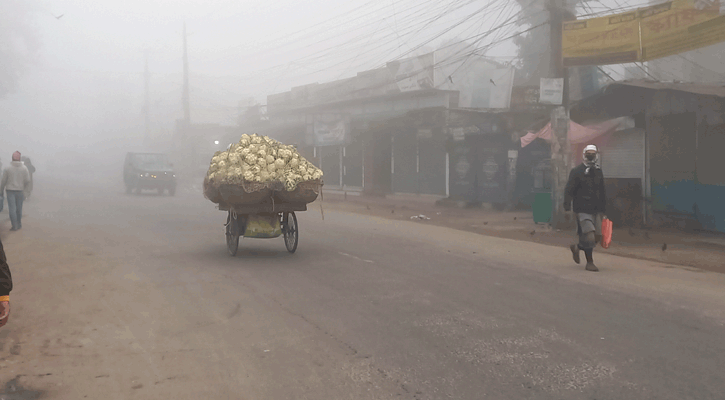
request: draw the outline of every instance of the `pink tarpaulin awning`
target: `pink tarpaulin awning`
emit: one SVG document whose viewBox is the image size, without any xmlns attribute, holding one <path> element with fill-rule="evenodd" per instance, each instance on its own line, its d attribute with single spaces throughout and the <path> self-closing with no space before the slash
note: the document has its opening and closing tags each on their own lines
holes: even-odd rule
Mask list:
<svg viewBox="0 0 725 400">
<path fill-rule="evenodd" d="M 571 145 L 575 145 L 589 142 L 598 137 L 616 130 L 621 123 L 620 119 L 614 119 L 584 126 L 580 125 L 570 120 L 569 133 L 569 140 Z M 536 139 L 541 138 L 549 142 L 552 141 L 551 122 L 537 132 L 530 132 L 521 138 L 521 147 L 525 147 Z"/>
</svg>

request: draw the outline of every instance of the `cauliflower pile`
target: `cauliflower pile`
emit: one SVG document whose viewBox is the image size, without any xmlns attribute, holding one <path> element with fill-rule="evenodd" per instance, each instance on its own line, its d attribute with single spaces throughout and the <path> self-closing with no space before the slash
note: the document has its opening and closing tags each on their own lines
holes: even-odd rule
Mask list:
<svg viewBox="0 0 725 400">
<path fill-rule="evenodd" d="M 293 191 L 299 183 L 309 181 L 322 179 L 323 172 L 299 154 L 293 146 L 288 146 L 266 136 L 262 137 L 255 134 L 251 135 L 243 134 L 239 142 L 231 145 L 228 150 L 216 152 L 211 161 L 207 176 L 209 182 L 216 185 L 229 184 L 237 185 L 246 182 L 266 183 L 281 182 L 287 191 Z"/>
</svg>

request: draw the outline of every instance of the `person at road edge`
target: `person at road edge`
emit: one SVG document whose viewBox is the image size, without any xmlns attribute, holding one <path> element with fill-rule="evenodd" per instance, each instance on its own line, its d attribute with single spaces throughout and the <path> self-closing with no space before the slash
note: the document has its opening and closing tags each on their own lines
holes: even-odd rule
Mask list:
<svg viewBox="0 0 725 400">
<path fill-rule="evenodd" d="M 13 287 L 12 278 L 2 243 L 0 239 L 0 328 L 6 324 L 9 318 L 10 308 L 9 302 L 10 298 L 9 296 Z"/>
<path fill-rule="evenodd" d="M 11 231 L 16 231 L 22 228 L 22 208 L 24 197 L 24 192 L 28 190 L 30 183 L 30 173 L 21 160 L 21 153 L 17 151 L 12 155 L 12 161 L 9 167 L 4 170 L 2 174 L 2 179 L 0 183 L 0 193 L 6 192 L 11 222 L 12 226 Z"/>
<path fill-rule="evenodd" d="M 574 260 L 578 265 L 580 261 L 580 250 L 584 251 L 587 263 L 585 269 L 594 272 L 599 271 L 593 260 L 593 250 L 601 239 L 601 224 L 606 212 L 606 196 L 604 180 L 604 176 L 599 164 L 599 151 L 594 144 L 585 146 L 583 153 L 583 163 L 572 169 L 565 190 L 564 207 L 568 219 L 573 205 L 573 211 L 576 217 L 578 239 L 578 244 L 572 244 L 570 248 Z"/>
</svg>

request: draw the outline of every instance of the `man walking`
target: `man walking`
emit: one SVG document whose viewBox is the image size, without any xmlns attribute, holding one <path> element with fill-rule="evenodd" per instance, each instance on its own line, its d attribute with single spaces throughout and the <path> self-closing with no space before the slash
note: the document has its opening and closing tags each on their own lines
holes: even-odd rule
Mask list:
<svg viewBox="0 0 725 400">
<path fill-rule="evenodd" d="M 587 145 L 583 152 L 583 163 L 572 169 L 565 190 L 564 209 L 568 212 L 573 208 L 576 218 L 579 243 L 570 246 L 574 261 L 579 265 L 580 261 L 580 250 L 584 251 L 587 263 L 586 270 L 594 272 L 598 271 L 593 260 L 593 250 L 601 238 L 601 223 L 606 211 L 606 194 L 603 174 L 598 163 L 599 153 L 596 145 Z"/>
<path fill-rule="evenodd" d="M 9 167 L 4 170 L 2 175 L 2 179 L 0 183 L 0 193 L 6 192 L 11 222 L 12 226 L 11 231 L 16 231 L 22 228 L 22 208 L 24 197 L 24 192 L 28 189 L 30 182 L 30 173 L 21 160 L 21 155 L 17 150 L 12 156 L 12 161 Z"/>
</svg>

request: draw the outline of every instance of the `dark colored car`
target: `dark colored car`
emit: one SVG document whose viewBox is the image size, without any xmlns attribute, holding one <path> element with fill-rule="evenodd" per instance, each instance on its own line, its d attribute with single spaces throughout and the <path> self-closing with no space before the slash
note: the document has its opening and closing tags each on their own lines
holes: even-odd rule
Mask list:
<svg viewBox="0 0 725 400">
<path fill-rule="evenodd" d="M 127 153 L 124 169 L 124 181 L 126 188 L 126 192 L 130 194 L 134 190 L 139 193 L 143 190 L 157 190 L 159 194 L 163 194 L 166 189 L 171 196 L 175 194 L 177 183 L 175 171 L 173 169 L 173 164 L 169 163 L 168 158 L 166 154 L 156 153 Z"/>
</svg>

